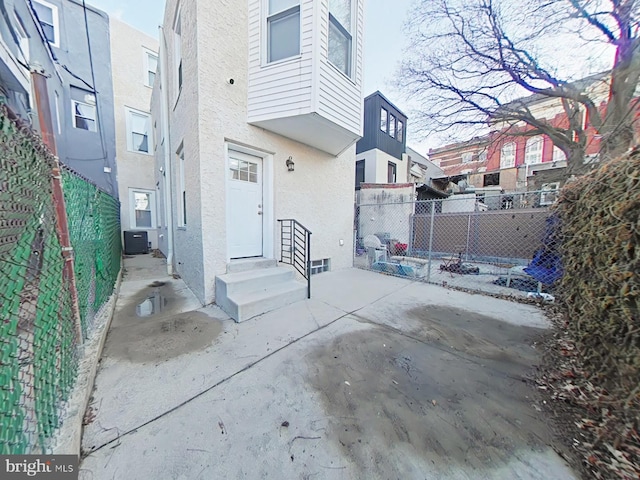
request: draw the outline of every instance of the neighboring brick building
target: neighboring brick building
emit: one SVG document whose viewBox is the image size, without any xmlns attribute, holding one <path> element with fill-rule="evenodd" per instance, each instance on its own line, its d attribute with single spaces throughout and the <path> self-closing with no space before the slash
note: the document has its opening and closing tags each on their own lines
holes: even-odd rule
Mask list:
<svg viewBox="0 0 640 480">
<path fill-rule="evenodd" d="M 475 190 L 493 186 L 498 186 L 506 192 L 539 189 L 555 189 L 560 188 L 567 164 L 565 154 L 545 135 L 528 133 L 535 129 L 524 122 L 513 125 L 498 123 L 492 124 L 492 130 L 488 135 L 430 150 L 429 155 L 432 162 L 439 164 L 451 181 L 460 186 L 462 190 Z M 555 127 L 568 128 L 568 121 L 560 100 L 543 95 L 533 95 L 517 101 L 524 102 L 536 118 L 545 120 Z M 603 110 L 608 93 L 608 85 L 601 75 L 584 80 L 586 90 L 598 101 Z M 585 111 L 583 123 L 587 138 L 586 159 L 597 159 L 600 144 L 599 135 L 591 125 Z M 542 177 L 544 171 L 544 176 L 555 179 L 548 184 L 532 180 L 535 175 Z"/>
</svg>

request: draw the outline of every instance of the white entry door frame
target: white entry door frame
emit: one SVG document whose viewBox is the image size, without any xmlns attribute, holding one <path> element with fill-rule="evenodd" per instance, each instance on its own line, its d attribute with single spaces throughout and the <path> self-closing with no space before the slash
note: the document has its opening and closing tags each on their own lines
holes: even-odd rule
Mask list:
<svg viewBox="0 0 640 480">
<path fill-rule="evenodd" d="M 226 142 L 225 147 L 226 225 L 227 263 L 232 259 L 257 256 L 268 258 L 275 258 L 275 230 L 273 172 L 273 154 L 234 143 Z M 238 164 L 238 160 L 260 165 L 258 175 L 261 179 L 262 202 L 248 197 L 253 194 L 251 189 L 258 185 L 241 185 L 248 182 L 239 181 L 233 178 L 239 176 L 232 171 Z M 256 246 L 250 237 L 238 242 L 238 235 L 261 235 L 262 246 Z M 247 189 L 247 198 L 240 201 L 236 198 L 243 188 Z M 256 221 L 260 222 L 262 230 L 256 234 Z M 242 222 L 243 215 L 246 216 L 246 225 Z M 239 209 L 248 210 L 244 214 Z M 244 173 L 240 176 L 244 180 Z M 262 214 L 258 217 L 259 210 Z M 256 177 L 251 176 L 247 179 Z"/>
</svg>

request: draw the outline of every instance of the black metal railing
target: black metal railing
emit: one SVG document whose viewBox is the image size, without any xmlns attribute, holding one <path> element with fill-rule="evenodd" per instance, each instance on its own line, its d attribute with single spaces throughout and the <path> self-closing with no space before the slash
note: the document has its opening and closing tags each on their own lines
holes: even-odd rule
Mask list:
<svg viewBox="0 0 640 480">
<path fill-rule="evenodd" d="M 307 297 L 311 299 L 311 231 L 294 219 L 279 219 L 280 226 L 281 250 L 280 262 L 292 265 L 307 281 Z"/>
</svg>

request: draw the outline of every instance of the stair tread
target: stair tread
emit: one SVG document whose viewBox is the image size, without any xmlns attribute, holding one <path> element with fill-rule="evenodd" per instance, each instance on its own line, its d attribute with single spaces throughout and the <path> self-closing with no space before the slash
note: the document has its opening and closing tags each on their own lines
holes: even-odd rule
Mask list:
<svg viewBox="0 0 640 480">
<path fill-rule="evenodd" d="M 292 270 L 285 267 L 271 267 L 269 268 L 265 268 L 249 270 L 240 272 L 228 273 L 219 276 L 226 284 L 233 283 L 260 278 L 275 277 L 282 275 L 289 274 Z"/>
<path fill-rule="evenodd" d="M 306 289 L 306 285 L 292 279 L 285 282 L 270 285 L 264 288 L 256 289 L 242 292 L 235 292 L 226 297 L 238 305 L 243 305 L 271 298 L 279 295 Z"/>
</svg>

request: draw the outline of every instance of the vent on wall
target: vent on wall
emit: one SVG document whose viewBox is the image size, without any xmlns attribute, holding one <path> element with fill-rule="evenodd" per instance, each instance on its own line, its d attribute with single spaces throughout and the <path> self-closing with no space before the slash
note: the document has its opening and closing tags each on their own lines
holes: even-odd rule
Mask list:
<svg viewBox="0 0 640 480">
<path fill-rule="evenodd" d="M 330 260 L 331 259 L 327 258 L 326 259 L 312 260 L 311 263 L 311 273 L 312 275 L 328 271 L 330 270 Z"/>
</svg>

